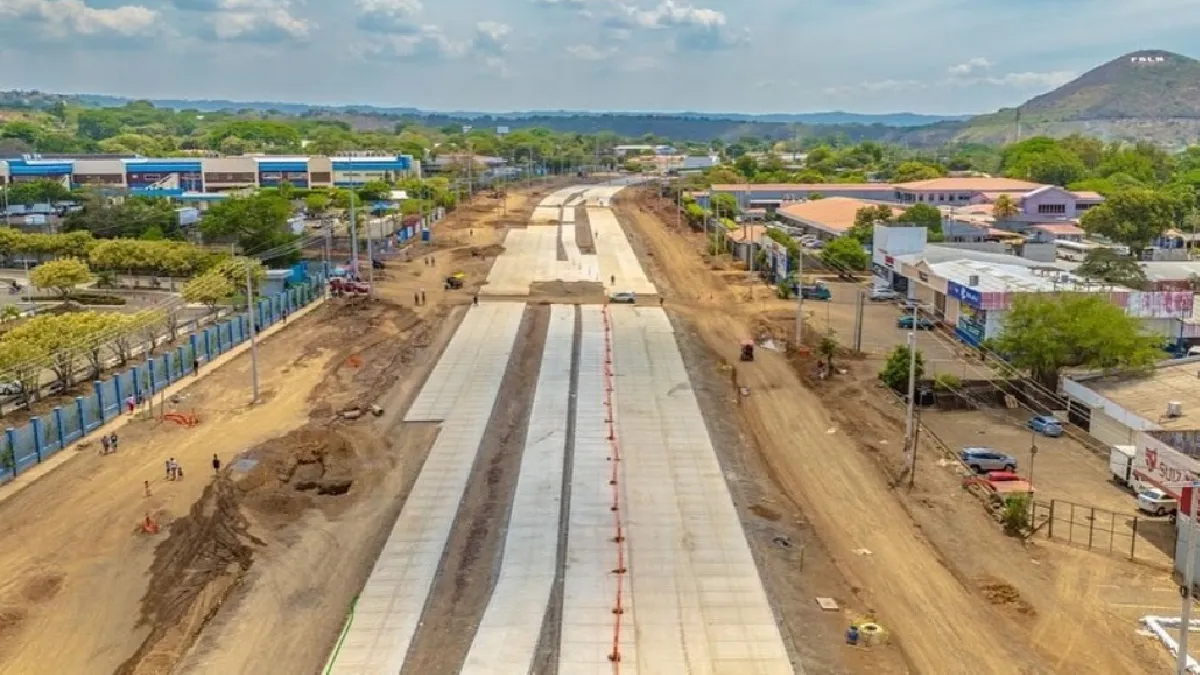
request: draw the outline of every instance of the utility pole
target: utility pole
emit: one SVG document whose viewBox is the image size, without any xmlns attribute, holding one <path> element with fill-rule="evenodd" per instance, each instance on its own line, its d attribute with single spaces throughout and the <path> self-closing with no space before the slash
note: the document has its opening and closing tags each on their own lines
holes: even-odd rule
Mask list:
<svg viewBox="0 0 1200 675">
<path fill-rule="evenodd" d="M 804 253 L 802 248 L 798 252 L 797 285 L 797 301 L 795 322 L 796 344 L 798 350 L 802 345 L 803 329 L 803 271 Z"/>
<path fill-rule="evenodd" d="M 369 262 L 368 271 L 368 281 L 369 289 L 368 293 L 369 297 L 374 297 L 375 293 L 374 284 L 374 267 L 373 246 L 373 242 L 371 234 L 371 224 L 368 225 L 367 248 Z"/>
<path fill-rule="evenodd" d="M 862 339 L 863 321 L 865 305 L 865 292 L 860 290 L 856 296 L 856 303 L 855 320 L 853 338 L 853 347 L 856 352 L 862 352 Z"/>
<path fill-rule="evenodd" d="M 1197 503 L 1197 494 L 1200 489 L 1200 482 L 1193 481 L 1189 484 L 1190 490 L 1187 523 L 1188 530 L 1186 540 L 1187 551 L 1186 553 L 1185 588 L 1181 589 L 1182 603 L 1176 667 L 1176 675 L 1188 675 L 1189 656 L 1188 649 L 1192 610 L 1194 602 L 1193 591 L 1195 584 L 1194 572 L 1195 560 L 1195 543 Z"/>
<path fill-rule="evenodd" d="M 327 279 L 330 275 L 330 264 L 332 236 L 332 223 L 327 221 L 325 229 L 323 256 L 323 273 Z"/>
<path fill-rule="evenodd" d="M 351 270 L 357 281 L 358 273 L 359 259 L 356 202 L 355 189 L 351 185 L 350 192 L 350 215 L 351 255 Z"/>
<path fill-rule="evenodd" d="M 907 392 L 908 396 L 906 418 L 905 444 L 907 459 L 909 467 L 909 486 L 913 487 L 913 476 L 916 467 L 915 426 L 916 358 L 917 348 L 917 307 L 914 302 L 912 315 L 913 323 L 908 336 L 908 346 L 910 351 Z"/>
<path fill-rule="evenodd" d="M 251 353 L 252 389 L 252 404 L 257 403 L 259 399 L 259 385 L 256 336 L 256 308 L 253 301 L 254 300 L 251 270 L 252 260 L 247 258 L 245 264 L 247 301 L 250 336 Z"/>
</svg>

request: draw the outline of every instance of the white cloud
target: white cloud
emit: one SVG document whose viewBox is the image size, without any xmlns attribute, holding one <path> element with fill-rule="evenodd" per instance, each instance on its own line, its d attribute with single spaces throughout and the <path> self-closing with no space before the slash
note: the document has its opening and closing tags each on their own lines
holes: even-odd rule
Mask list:
<svg viewBox="0 0 1200 675">
<path fill-rule="evenodd" d="M 470 48 L 477 53 L 497 56 L 508 51 L 509 47 L 507 39 L 511 32 L 511 28 L 506 24 L 490 21 L 482 21 L 475 24 L 475 34 Z"/>
<path fill-rule="evenodd" d="M 601 50 L 591 45 L 583 44 L 569 46 L 565 48 L 567 54 L 576 59 L 584 61 L 600 61 L 605 60 L 615 55 L 616 50 L 611 48 L 605 50 Z"/>
<path fill-rule="evenodd" d="M 0 0 L 0 19 L 8 21 L 29 21 L 41 27 L 54 37 L 87 36 L 107 35 L 128 37 L 149 33 L 159 18 L 159 12 L 140 5 L 128 5 L 111 8 L 92 8 L 80 0 Z"/>
<path fill-rule="evenodd" d="M 994 78 L 982 78 L 979 83 L 1001 86 L 1009 86 L 1021 88 L 1035 88 L 1052 89 L 1064 85 L 1079 76 L 1077 72 L 1065 71 L 1037 72 L 1024 72 L 1010 73 Z"/>
<path fill-rule="evenodd" d="M 371 56 L 388 57 L 408 61 L 433 61 L 459 57 L 467 52 L 469 45 L 453 41 L 446 37 L 439 26 L 433 25 L 419 25 L 408 32 L 391 35 L 367 47 L 366 53 Z"/>
<path fill-rule="evenodd" d="M 422 12 L 423 6 L 420 0 L 358 0 L 359 15 L 357 24 L 360 29 L 373 32 L 395 32 L 408 33 L 419 27 L 413 23 L 416 16 Z"/>
<path fill-rule="evenodd" d="M 951 66 L 947 70 L 950 75 L 955 76 L 964 76 L 981 71 L 989 69 L 993 64 L 987 59 L 982 57 L 975 57 L 963 63 Z"/>
<path fill-rule="evenodd" d="M 533 4 L 546 7 L 560 7 L 581 10 L 588 5 L 588 0 L 532 0 Z"/>
<path fill-rule="evenodd" d="M 631 30 L 671 30 L 675 32 L 674 45 L 678 51 L 716 51 L 748 43 L 750 32 L 746 29 L 730 32 L 725 14 L 717 10 L 678 3 L 673 0 L 662 0 L 658 4 L 648 8 L 619 2 L 602 23 L 603 27 L 626 38 Z"/>
</svg>

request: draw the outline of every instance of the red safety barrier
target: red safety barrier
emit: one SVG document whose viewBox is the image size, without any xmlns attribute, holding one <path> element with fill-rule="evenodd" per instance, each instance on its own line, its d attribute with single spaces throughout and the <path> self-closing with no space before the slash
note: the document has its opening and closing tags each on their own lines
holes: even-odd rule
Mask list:
<svg viewBox="0 0 1200 675">
<path fill-rule="evenodd" d="M 612 613 L 614 617 L 612 647 L 608 657 L 613 666 L 613 675 L 619 675 L 621 659 L 621 634 L 624 611 L 624 578 L 627 571 L 625 556 L 625 538 L 621 512 L 620 472 L 619 467 L 621 459 L 620 447 L 615 427 L 615 418 L 612 401 L 613 383 L 611 323 L 608 310 L 606 306 L 603 311 L 605 334 L 605 360 L 604 365 L 606 422 L 608 430 L 607 436 L 610 444 L 610 453 L 611 471 L 609 481 L 612 491 L 612 500 L 611 509 L 614 519 L 614 536 L 612 540 L 616 546 L 616 566 L 613 571 L 616 579 L 616 589 Z"/>
</svg>

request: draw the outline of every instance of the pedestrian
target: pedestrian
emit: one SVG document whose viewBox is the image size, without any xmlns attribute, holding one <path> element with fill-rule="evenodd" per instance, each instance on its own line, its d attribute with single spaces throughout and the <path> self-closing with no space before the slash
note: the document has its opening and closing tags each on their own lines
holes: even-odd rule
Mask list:
<svg viewBox="0 0 1200 675">
<path fill-rule="evenodd" d="M 479 297 L 476 293 L 473 297 L 473 305 L 478 305 L 479 303 Z"/>
<path fill-rule="evenodd" d="M 110 448 L 110 442 L 108 436 L 101 436 L 101 446 L 100 454 L 103 455 L 109 454 Z"/>
<path fill-rule="evenodd" d="M 173 480 L 173 475 L 172 471 L 173 469 L 173 458 L 172 458 L 165 461 L 165 471 L 167 480 Z"/>
<path fill-rule="evenodd" d="M 431 262 L 431 266 L 435 266 L 436 264 L 436 256 L 432 256 L 431 254 L 430 258 Z"/>
<path fill-rule="evenodd" d="M 211 463 L 213 470 L 214 475 L 217 475 L 219 472 L 221 463 L 218 456 L 215 452 L 212 457 Z"/>
<path fill-rule="evenodd" d="M 615 285 L 615 275 L 611 275 L 613 276 L 610 276 L 610 285 Z"/>
<path fill-rule="evenodd" d="M 423 307 L 426 303 L 426 294 L 424 289 L 422 288 L 420 291 L 420 302 Z"/>
<path fill-rule="evenodd" d="M 661 295 L 660 297 L 660 307 L 663 306 L 664 302 L 664 299 Z"/>
<path fill-rule="evenodd" d="M 125 398 L 125 404 L 128 414 L 132 415 L 135 410 L 137 401 L 136 397 L 132 394 L 131 394 Z"/>
<path fill-rule="evenodd" d="M 289 311 L 288 313 L 288 311 L 285 307 L 282 312 L 282 320 L 285 325 L 286 325 L 288 318 Z"/>
<path fill-rule="evenodd" d="M 181 466 L 177 462 L 175 466 L 176 480 L 183 480 L 183 471 Z"/>
<path fill-rule="evenodd" d="M 145 497 L 151 497 L 150 483 L 147 479 L 145 482 L 144 480 L 144 485 Z"/>
<path fill-rule="evenodd" d="M 200 363 L 198 357 L 194 357 L 193 362 L 193 375 L 198 377 L 199 366 L 200 368 Z"/>
<path fill-rule="evenodd" d="M 414 307 L 419 306 L 420 304 L 420 298 L 419 293 L 415 292 L 414 293 Z"/>
<path fill-rule="evenodd" d="M 113 432 L 110 436 L 110 444 L 111 452 L 116 453 L 118 449 L 118 445 L 119 441 L 117 433 Z"/>
</svg>

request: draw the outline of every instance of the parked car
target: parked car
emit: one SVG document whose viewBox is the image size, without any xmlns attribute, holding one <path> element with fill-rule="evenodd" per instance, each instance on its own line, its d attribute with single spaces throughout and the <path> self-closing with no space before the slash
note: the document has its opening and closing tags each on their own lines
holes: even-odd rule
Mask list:
<svg viewBox="0 0 1200 675">
<path fill-rule="evenodd" d="M 910 330 L 934 330 L 937 326 L 937 322 L 927 317 L 914 317 L 910 314 L 899 317 L 897 321 L 897 327 L 901 329 Z"/>
<path fill-rule="evenodd" d="M 1011 456 L 988 447 L 969 447 L 961 449 L 959 456 L 962 462 L 968 466 L 974 473 L 984 473 L 996 471 L 1015 472 L 1017 468 L 1017 460 Z"/>
<path fill-rule="evenodd" d="M 17 381 L 9 381 L 7 382 L 0 382 L 0 396 L 16 396 L 21 394 L 23 390 L 23 386 L 21 382 Z"/>
<path fill-rule="evenodd" d="M 1157 516 L 1162 516 L 1176 513 L 1177 503 L 1175 498 L 1158 488 L 1151 487 L 1141 490 L 1137 496 L 1137 507 L 1140 511 Z"/>
<path fill-rule="evenodd" d="M 1026 424 L 1028 428 L 1047 437 L 1061 437 L 1064 433 L 1064 429 L 1061 422 L 1051 415 L 1044 415 L 1031 417 Z"/>
<path fill-rule="evenodd" d="M 610 302 L 616 304 L 636 304 L 636 297 L 635 293 L 626 291 L 627 292 L 614 292 L 609 297 Z"/>
<path fill-rule="evenodd" d="M 873 287 L 869 292 L 868 297 L 870 301 L 875 302 L 893 301 L 899 299 L 900 295 L 898 292 L 890 288 L 884 287 Z"/>
</svg>

